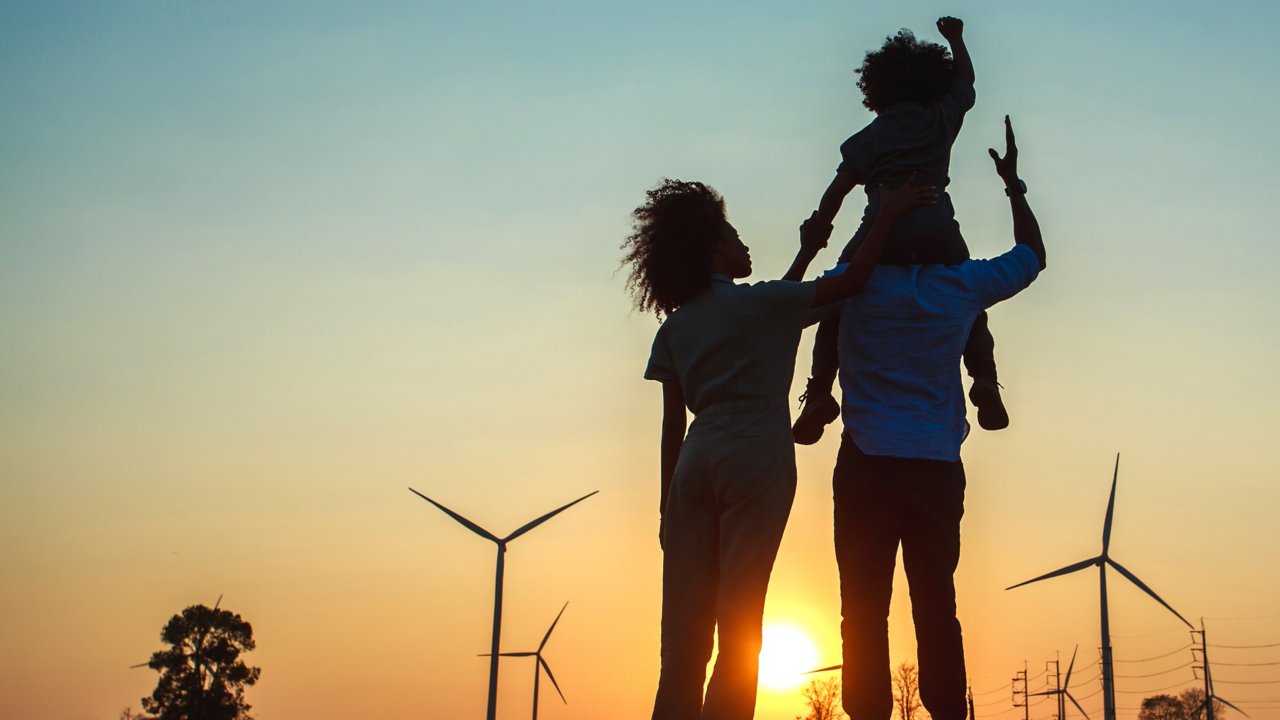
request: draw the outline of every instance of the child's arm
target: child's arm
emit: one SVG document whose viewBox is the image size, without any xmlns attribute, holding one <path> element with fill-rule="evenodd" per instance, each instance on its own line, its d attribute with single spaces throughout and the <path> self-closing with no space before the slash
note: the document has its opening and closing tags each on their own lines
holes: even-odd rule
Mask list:
<svg viewBox="0 0 1280 720">
<path fill-rule="evenodd" d="M 663 418 L 661 428 L 660 453 L 660 517 L 659 540 L 662 547 L 664 524 L 663 519 L 671 482 L 682 446 L 687 426 L 687 416 L 682 388 L 678 380 L 666 380 L 662 382 L 663 392 Z"/>
<path fill-rule="evenodd" d="M 814 215 L 814 220 L 819 224 L 831 225 L 841 207 L 844 199 L 857 185 L 861 184 L 861 179 L 847 170 L 839 170 L 822 196 L 817 210 Z"/>
<path fill-rule="evenodd" d="M 877 262 L 898 216 L 907 210 L 936 203 L 939 189 L 934 186 L 913 186 L 915 172 L 909 181 L 894 189 L 881 188 L 879 209 L 866 237 L 859 247 L 846 269 L 837 275 L 817 279 L 813 307 L 819 307 L 861 292 Z"/>
<path fill-rule="evenodd" d="M 940 18 L 937 22 L 937 27 L 940 33 L 948 42 L 951 48 L 958 79 L 973 85 L 975 81 L 975 71 L 968 51 L 963 38 L 963 21 L 957 18 L 948 16 Z"/>
</svg>

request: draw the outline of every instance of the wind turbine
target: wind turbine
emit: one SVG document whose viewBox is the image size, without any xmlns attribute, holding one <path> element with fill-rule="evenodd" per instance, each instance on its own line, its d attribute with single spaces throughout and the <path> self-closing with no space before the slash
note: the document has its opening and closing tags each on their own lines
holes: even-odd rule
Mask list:
<svg viewBox="0 0 1280 720">
<path fill-rule="evenodd" d="M 1095 566 L 1099 568 L 1101 627 L 1102 673 L 1104 704 L 1104 720 L 1116 720 L 1112 651 L 1110 640 L 1106 569 L 1108 565 L 1166 608 L 1189 627 L 1194 626 L 1138 578 L 1109 555 L 1109 547 L 1118 474 L 1119 454 L 1117 454 L 1112 486 L 1105 516 L 1102 538 L 1102 550 L 1100 555 L 1081 561 L 1006 588 L 1008 590 L 1043 580 L 1064 575 Z"/>
<path fill-rule="evenodd" d="M 196 649 L 203 647 L 206 638 L 209 630 L 208 629 L 202 634 L 200 639 L 196 645 Z M 138 669 L 146 667 L 150 667 L 150 659 L 149 661 L 129 666 L 129 669 Z M 220 594 L 213 608 L 214 612 L 219 609 L 223 594 Z"/>
<path fill-rule="evenodd" d="M 1069 699 L 1087 720 L 1089 716 L 1069 691 L 1069 685 L 1078 647 L 1073 652 L 1065 680 L 1056 689 L 1030 694 L 1032 696 L 1043 696 L 1056 695 L 1058 711 L 1058 720 L 1065 720 L 1066 699 Z"/>
<path fill-rule="evenodd" d="M 408 488 L 412 492 L 433 505 L 474 533 L 497 544 L 497 553 L 492 635 L 491 642 L 489 683 L 486 716 L 487 720 L 496 720 L 496 708 L 503 586 L 505 553 L 508 544 L 512 541 L 574 505 L 599 492 L 594 491 L 543 515 L 525 524 L 505 537 L 500 538 L 459 514 L 412 488 Z"/>
<path fill-rule="evenodd" d="M 535 657 L 534 669 L 533 700 L 532 720 L 537 720 L 539 696 L 539 682 L 541 672 L 545 671 L 565 705 L 567 702 L 554 677 L 549 666 L 543 657 L 542 652 L 551 634 L 567 606 L 567 601 L 544 635 L 537 649 L 533 651 L 499 653 L 504 657 Z"/>
</svg>

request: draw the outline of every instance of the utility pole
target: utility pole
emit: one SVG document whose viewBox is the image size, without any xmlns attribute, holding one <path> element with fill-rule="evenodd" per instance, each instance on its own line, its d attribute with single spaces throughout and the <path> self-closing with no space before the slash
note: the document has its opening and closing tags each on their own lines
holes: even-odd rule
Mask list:
<svg viewBox="0 0 1280 720">
<path fill-rule="evenodd" d="M 969 685 L 967 694 L 968 713 L 969 720 L 976 720 L 974 699 L 971 685 Z"/>
<path fill-rule="evenodd" d="M 1024 659 L 1024 669 L 1016 674 L 1012 679 L 1012 702 L 1014 707 L 1022 707 L 1024 710 L 1024 720 L 1029 720 L 1028 683 L 1027 661 Z M 1022 698 L 1022 703 L 1017 702 L 1020 694 Z M 1019 682 L 1022 686 L 1019 690 Z"/>
<path fill-rule="evenodd" d="M 1060 654 L 1055 652 L 1057 658 L 1053 661 L 1046 661 L 1046 686 L 1050 675 L 1050 667 L 1052 667 L 1052 673 L 1054 692 L 1056 696 L 1057 704 L 1057 720 L 1065 720 L 1065 699 L 1061 682 L 1060 665 Z"/>
<path fill-rule="evenodd" d="M 1200 648 L 1192 648 L 1193 660 L 1198 649 L 1201 665 L 1193 665 L 1193 672 L 1198 669 L 1203 671 L 1206 720 L 1214 720 L 1214 698 L 1209 661 L 1207 654 L 1207 636 L 1203 618 L 1201 618 L 1201 630 L 1190 630 L 1194 643 L 1198 637 Z"/>
</svg>

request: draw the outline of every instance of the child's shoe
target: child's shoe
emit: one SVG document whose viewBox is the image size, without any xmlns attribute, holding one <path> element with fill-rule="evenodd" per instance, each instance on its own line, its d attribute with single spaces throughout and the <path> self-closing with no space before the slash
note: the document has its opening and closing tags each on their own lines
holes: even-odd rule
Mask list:
<svg viewBox="0 0 1280 720">
<path fill-rule="evenodd" d="M 1000 394 L 1000 384 L 993 378 L 975 378 L 969 392 L 969 399 L 977 409 L 978 424 L 984 429 L 991 431 L 999 430 L 1008 427 L 1010 420 Z"/>
<path fill-rule="evenodd" d="M 840 416 L 840 405 L 834 398 L 829 389 L 815 388 L 811 378 L 804 394 L 800 397 L 802 409 L 793 426 L 792 432 L 795 443 L 803 445 L 813 445 L 822 437 L 825 427 Z"/>
</svg>

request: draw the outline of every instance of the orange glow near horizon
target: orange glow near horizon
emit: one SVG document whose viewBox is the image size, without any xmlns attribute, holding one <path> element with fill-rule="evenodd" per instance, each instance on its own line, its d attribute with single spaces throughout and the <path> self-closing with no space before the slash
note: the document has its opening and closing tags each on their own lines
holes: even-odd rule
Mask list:
<svg viewBox="0 0 1280 720">
<path fill-rule="evenodd" d="M 761 686 L 774 690 L 786 690 L 795 688 L 806 682 L 805 672 L 815 669 L 819 656 L 817 648 L 809 633 L 795 625 L 784 623 L 772 623 L 763 628 L 763 643 L 760 655 L 759 680 Z"/>
</svg>

